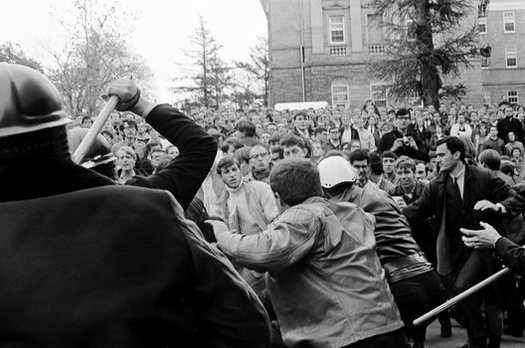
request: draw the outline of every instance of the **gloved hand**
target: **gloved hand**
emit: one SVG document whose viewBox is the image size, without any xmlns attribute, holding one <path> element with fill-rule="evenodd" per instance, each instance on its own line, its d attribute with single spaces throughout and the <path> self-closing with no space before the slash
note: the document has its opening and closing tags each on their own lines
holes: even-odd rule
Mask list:
<svg viewBox="0 0 525 348">
<path fill-rule="evenodd" d="M 140 90 L 131 79 L 120 79 L 113 82 L 109 86 L 106 93 L 107 94 L 102 97 L 107 100 L 110 96 L 114 95 L 118 97 L 119 101 L 116 106 L 116 110 L 121 111 L 127 111 L 133 108 L 138 102 L 140 98 Z"/>
</svg>

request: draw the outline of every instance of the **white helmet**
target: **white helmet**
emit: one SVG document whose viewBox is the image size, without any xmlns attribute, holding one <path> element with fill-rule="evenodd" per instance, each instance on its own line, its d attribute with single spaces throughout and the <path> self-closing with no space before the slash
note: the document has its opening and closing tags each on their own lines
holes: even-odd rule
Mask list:
<svg viewBox="0 0 525 348">
<path fill-rule="evenodd" d="M 355 183 L 357 179 L 357 175 L 355 170 L 346 159 L 340 156 L 331 156 L 324 159 L 318 164 L 318 168 L 320 175 L 321 186 L 328 189 L 333 187 L 341 183 Z"/>
</svg>

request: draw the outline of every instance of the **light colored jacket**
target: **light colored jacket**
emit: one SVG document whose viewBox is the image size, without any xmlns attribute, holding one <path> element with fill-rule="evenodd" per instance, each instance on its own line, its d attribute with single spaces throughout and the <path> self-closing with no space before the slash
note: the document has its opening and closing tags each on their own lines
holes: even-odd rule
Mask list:
<svg viewBox="0 0 525 348">
<path fill-rule="evenodd" d="M 238 264 L 260 271 L 268 271 L 268 289 L 280 325 L 284 343 L 288 347 L 342 347 L 378 335 L 394 331 L 404 326 L 385 279 L 385 275 L 375 251 L 374 218 L 350 203 L 334 203 L 318 197 L 313 197 L 285 211 L 263 232 L 256 235 L 244 236 L 225 231 L 217 236 L 218 246 Z"/>
<path fill-rule="evenodd" d="M 230 195 L 229 191 L 225 190 L 219 199 L 219 204 L 222 216 L 231 230 L 235 230 L 239 233 L 246 234 L 253 234 L 265 230 L 270 223 L 278 214 L 278 210 L 273 193 L 269 185 L 263 182 L 254 180 L 246 181 L 243 180 L 242 186 L 240 189 L 244 190 L 246 195 L 246 201 L 250 206 L 250 210 L 251 216 L 245 216 L 244 219 L 252 219 L 259 228 L 259 231 L 243 231 L 239 223 L 238 210 L 234 207 L 231 211 L 228 207 L 228 199 Z"/>
</svg>

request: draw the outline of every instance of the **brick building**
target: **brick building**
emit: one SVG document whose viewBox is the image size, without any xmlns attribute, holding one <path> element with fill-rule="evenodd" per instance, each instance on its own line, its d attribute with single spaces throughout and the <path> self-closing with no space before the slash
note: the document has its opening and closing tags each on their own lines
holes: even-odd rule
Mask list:
<svg viewBox="0 0 525 348">
<path fill-rule="evenodd" d="M 379 24 L 379 18 L 369 0 L 260 0 L 268 20 L 268 37 L 270 49 L 270 67 L 271 71 L 269 101 L 271 105 L 281 102 L 316 101 L 326 101 L 331 104 L 358 107 L 362 106 L 365 100 L 372 99 L 380 106 L 389 104 L 383 85 L 369 75 L 369 62 L 373 59 L 379 59 L 384 56 L 385 35 Z M 482 76 L 480 67 L 481 59 L 472 60 L 474 68 L 464 71 L 460 78 L 470 89 L 465 102 L 480 104 L 484 100 L 481 85 Z M 477 10 L 469 17 L 470 25 L 475 25 Z"/>
<path fill-rule="evenodd" d="M 491 0 L 483 3 L 478 21 L 481 38 L 482 42 L 491 48 L 491 57 L 482 59 L 483 92 L 487 103 L 497 103 L 507 98 L 512 103 L 523 103 L 525 99 L 525 0 Z"/>
</svg>

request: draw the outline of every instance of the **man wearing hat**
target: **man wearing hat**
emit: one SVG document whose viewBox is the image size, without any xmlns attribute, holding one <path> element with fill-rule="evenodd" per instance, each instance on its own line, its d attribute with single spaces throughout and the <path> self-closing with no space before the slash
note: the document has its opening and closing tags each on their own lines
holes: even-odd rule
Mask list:
<svg viewBox="0 0 525 348">
<path fill-rule="evenodd" d="M 71 162 L 66 137 L 66 118 L 57 89 L 41 74 L 27 67 L 0 63 L 0 219 L 2 226 L 0 237 L 0 289 L 2 321 L 0 336 L 5 345 L 32 347 L 165 347 L 170 346 L 199 347 L 266 347 L 269 340 L 268 320 L 262 305 L 226 259 L 204 242 L 197 227 L 183 217 L 182 208 L 173 195 L 165 191 L 117 185 L 107 178 Z M 118 110 L 129 110 L 143 117 L 161 133 L 166 121 L 177 123 L 180 134 L 186 133 L 194 141 L 206 142 L 206 137 L 197 131 L 191 121 L 168 105 L 154 105 L 140 97 L 140 91 L 130 82 L 119 81 L 110 87 L 107 94 L 119 96 Z M 151 187 L 162 187 L 164 183 L 187 177 L 190 191 L 184 189 L 185 182 L 173 183 L 171 190 L 177 199 L 187 202 L 196 183 L 206 175 L 212 163 L 194 164 L 195 158 L 188 156 L 175 164 L 178 169 L 149 183 Z M 210 159 L 215 155 L 216 146 L 211 146 Z"/>
</svg>

